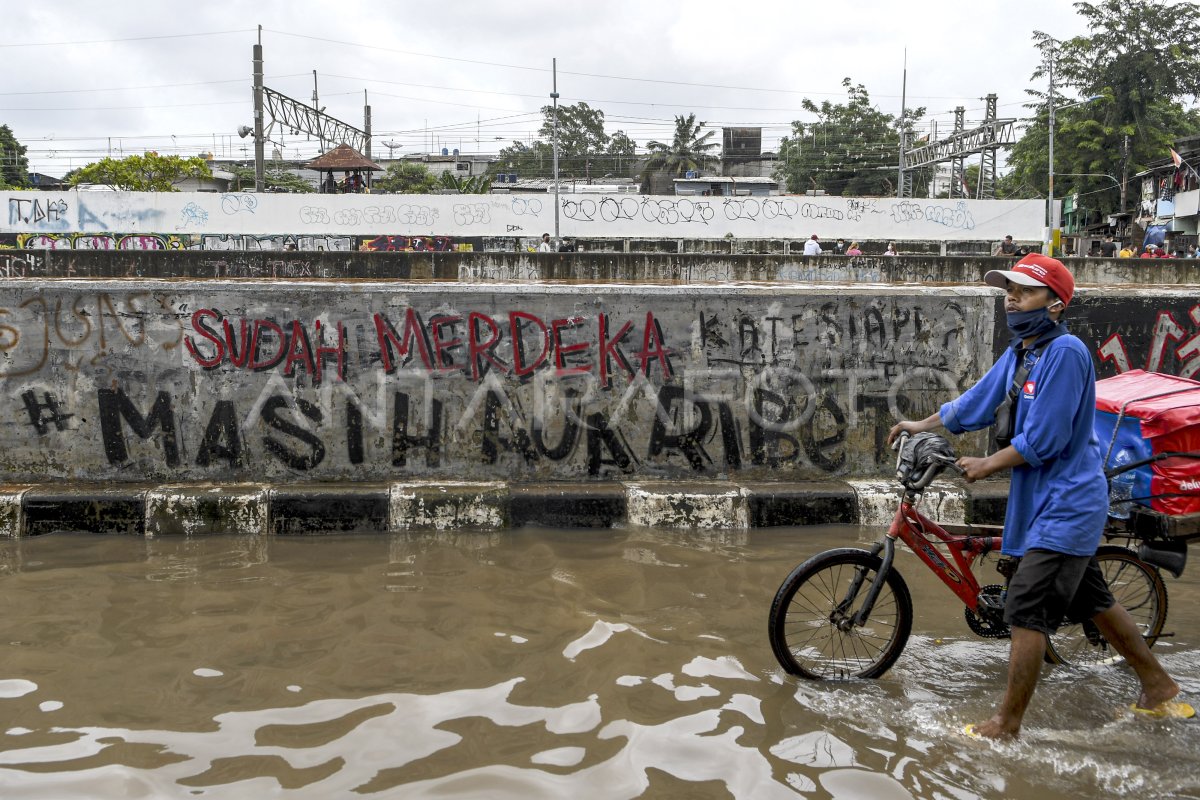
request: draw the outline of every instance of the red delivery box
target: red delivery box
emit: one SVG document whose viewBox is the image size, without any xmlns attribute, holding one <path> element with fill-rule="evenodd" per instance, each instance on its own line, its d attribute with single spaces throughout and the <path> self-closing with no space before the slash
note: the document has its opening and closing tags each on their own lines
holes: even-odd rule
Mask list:
<svg viewBox="0 0 1200 800">
<path fill-rule="evenodd" d="M 1095 427 L 1106 469 L 1170 453 L 1191 453 L 1200 455 L 1200 381 L 1141 370 L 1132 370 L 1111 378 L 1097 381 Z M 1162 458 L 1135 469 L 1131 494 L 1133 502 L 1165 514 L 1178 515 L 1200 512 L 1200 458 L 1176 456 Z"/>
</svg>

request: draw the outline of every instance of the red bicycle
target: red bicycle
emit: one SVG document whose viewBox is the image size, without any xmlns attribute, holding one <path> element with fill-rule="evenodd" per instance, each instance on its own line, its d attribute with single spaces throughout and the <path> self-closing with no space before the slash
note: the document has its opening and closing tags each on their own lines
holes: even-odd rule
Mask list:
<svg viewBox="0 0 1200 800">
<path fill-rule="evenodd" d="M 769 636 L 775 656 L 788 673 L 810 679 L 876 678 L 896 663 L 910 635 L 913 616 L 911 593 L 894 563 L 896 540 L 904 543 L 963 603 L 967 626 L 983 638 L 1007 638 L 1011 632 L 1003 619 L 1006 586 L 998 584 L 981 585 L 971 570 L 978 559 L 1001 548 L 1000 530 L 939 525 L 921 514 L 917 507 L 927 485 L 948 466 L 958 470 L 951 448 L 944 438 L 930 433 L 900 438 L 897 473 L 904 490 L 886 536 L 869 549 L 839 548 L 820 553 L 794 568 L 778 589 L 769 612 Z M 1158 569 L 1124 546 L 1102 545 L 1095 555 L 1114 595 L 1132 616 L 1150 646 L 1161 636 L 1168 606 L 1166 587 Z M 1047 640 L 1046 661 L 1058 664 L 1096 664 L 1116 661 L 1118 657 L 1095 626 L 1086 621 L 1069 621 Z"/>
</svg>

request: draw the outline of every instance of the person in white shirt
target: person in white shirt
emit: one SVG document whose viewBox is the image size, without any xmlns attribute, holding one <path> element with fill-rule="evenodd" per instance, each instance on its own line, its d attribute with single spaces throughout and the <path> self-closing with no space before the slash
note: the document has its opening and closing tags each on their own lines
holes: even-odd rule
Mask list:
<svg viewBox="0 0 1200 800">
<path fill-rule="evenodd" d="M 897 256 L 898 252 L 894 242 L 889 242 L 887 248 L 882 255 L 889 256 Z"/>
<path fill-rule="evenodd" d="M 550 233 L 543 233 L 542 240 L 535 250 L 540 253 L 550 253 L 554 251 L 550 241 Z"/>
<path fill-rule="evenodd" d="M 822 251 L 816 234 L 813 234 L 809 240 L 805 242 L 803 253 L 806 256 L 815 256 L 820 255 Z"/>
</svg>

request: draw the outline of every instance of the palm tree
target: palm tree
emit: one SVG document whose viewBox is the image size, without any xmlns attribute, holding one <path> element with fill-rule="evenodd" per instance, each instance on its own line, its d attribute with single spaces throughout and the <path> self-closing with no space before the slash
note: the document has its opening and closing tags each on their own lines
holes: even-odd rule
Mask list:
<svg viewBox="0 0 1200 800">
<path fill-rule="evenodd" d="M 672 142 L 668 145 L 657 141 L 650 141 L 647 145 L 650 156 L 646 163 L 643 174 L 643 183 L 648 190 L 651 173 L 662 172 L 673 177 L 683 177 L 689 170 L 698 170 L 716 161 L 716 157 L 708 152 L 718 144 L 709 140 L 714 134 L 714 130 L 699 136 L 705 122 L 697 122 L 694 112 L 686 117 L 679 115 L 675 116 L 675 130 Z"/>
</svg>

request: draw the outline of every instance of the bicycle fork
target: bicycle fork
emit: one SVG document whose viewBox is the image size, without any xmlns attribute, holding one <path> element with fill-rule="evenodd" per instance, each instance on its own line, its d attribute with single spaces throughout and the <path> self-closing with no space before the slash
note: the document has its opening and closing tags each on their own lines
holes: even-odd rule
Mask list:
<svg viewBox="0 0 1200 800">
<path fill-rule="evenodd" d="M 853 627 L 863 627 L 872 611 L 892 566 L 895 549 L 894 539 L 887 537 L 882 541 L 876 543 L 869 552 L 873 556 L 878 556 L 883 552 L 882 562 L 873 581 L 868 588 L 861 607 L 852 618 L 845 615 L 861 591 L 866 575 L 865 568 L 859 571 L 852 580 L 844 598 L 834 611 L 834 615 L 838 620 L 836 624 L 839 629 L 845 631 Z"/>
</svg>

